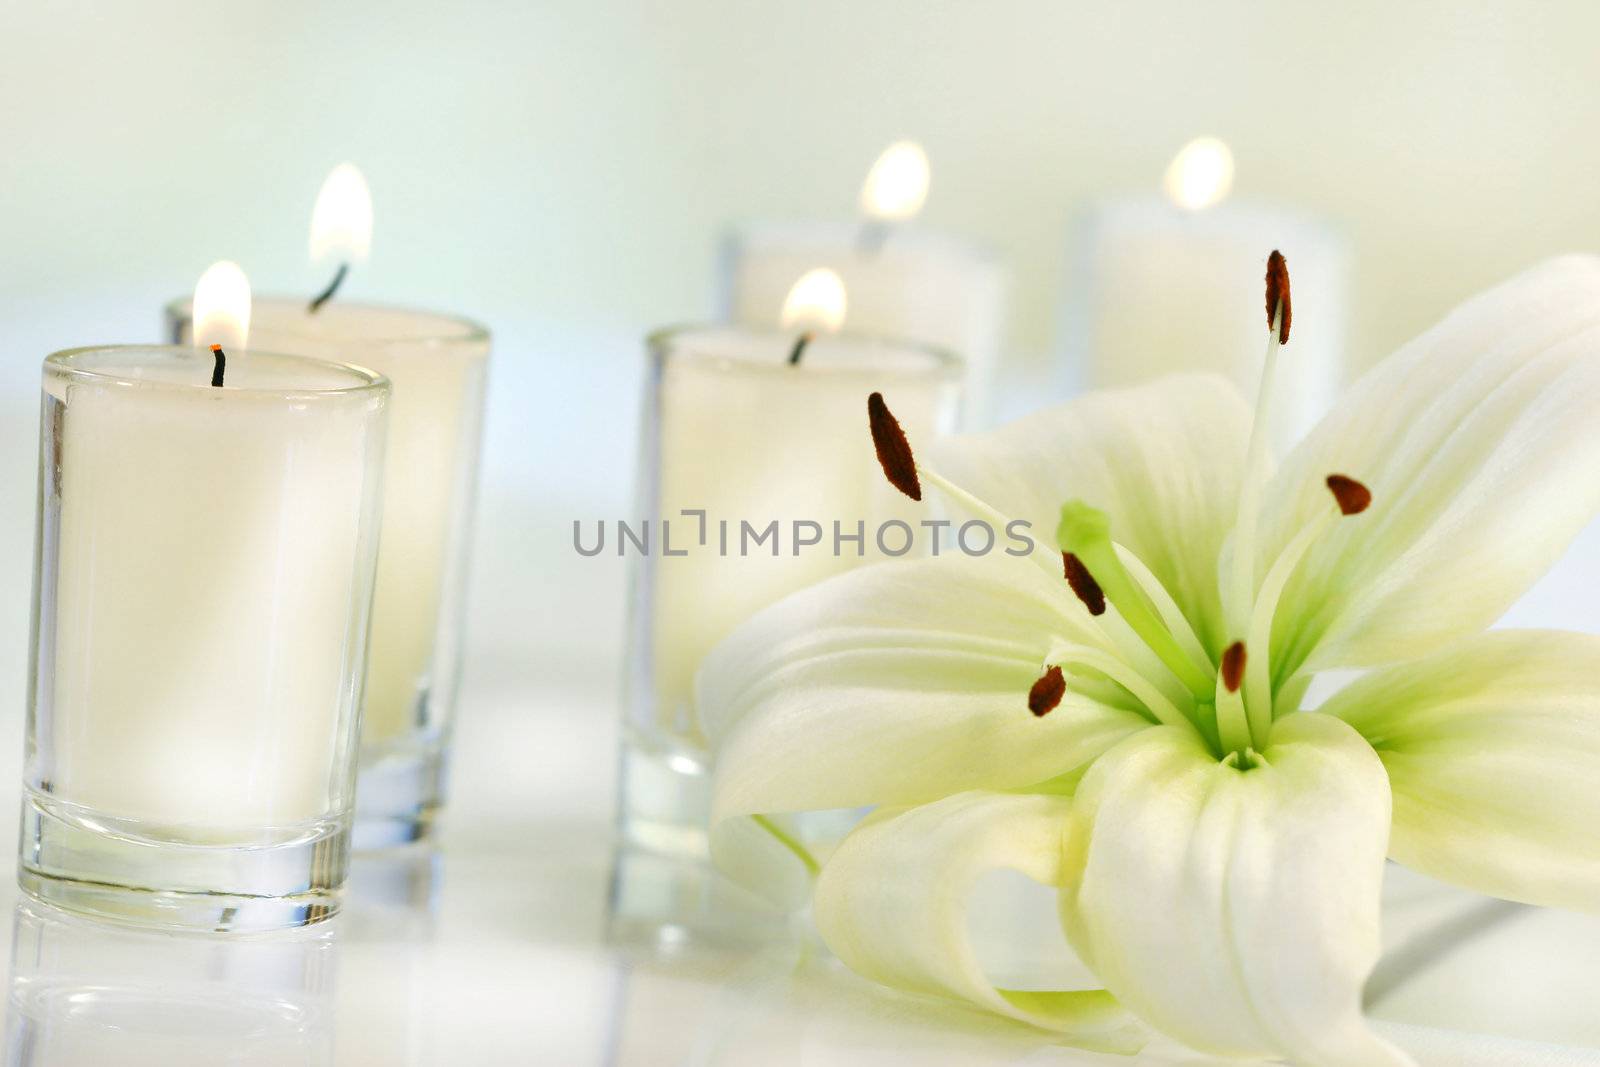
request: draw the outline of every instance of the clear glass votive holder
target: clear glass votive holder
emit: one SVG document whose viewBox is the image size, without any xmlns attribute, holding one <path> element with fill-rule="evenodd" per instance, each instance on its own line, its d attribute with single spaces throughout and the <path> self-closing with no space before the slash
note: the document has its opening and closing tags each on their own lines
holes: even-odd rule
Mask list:
<svg viewBox="0 0 1600 1067">
<path fill-rule="evenodd" d="M 381 538 L 367 675 L 355 834 L 356 848 L 379 848 L 423 839 L 430 833 L 444 801 L 449 750 L 459 687 L 468 567 L 490 339 L 487 329 L 468 320 L 427 312 L 331 301 L 312 314 L 305 300 L 258 298 L 252 306 L 250 343 L 259 348 L 358 364 L 386 375 L 392 386 Z M 179 300 L 167 308 L 167 329 L 174 344 L 192 343 L 192 302 Z"/>
<path fill-rule="evenodd" d="M 9 999 L 6 1015 L 7 1064 L 13 1067 L 79 1067 L 98 1064 L 137 1067 L 333 1067 L 343 922 L 265 936 L 175 936 L 167 931 L 108 926 L 26 901 L 17 904 L 11 924 Z"/>
<path fill-rule="evenodd" d="M 171 928 L 250 930 L 310 924 L 334 914 L 346 876 L 353 809 L 361 685 L 373 584 L 389 385 L 379 374 L 354 366 L 258 352 L 226 352 L 223 385 L 214 387 L 214 354 L 185 347 L 117 346 L 60 351 L 44 362 L 35 568 L 19 875 L 21 887 L 40 900 L 104 918 Z"/>
<path fill-rule="evenodd" d="M 618 871 L 613 886 L 614 915 L 718 917 L 723 907 L 713 896 L 726 890 L 693 869 L 707 860 L 711 759 L 693 702 L 693 678 L 705 653 L 757 611 L 793 592 L 866 562 L 914 552 L 895 522 L 914 532 L 927 513 L 888 484 L 877 463 L 868 427 L 867 397 L 880 390 L 914 444 L 954 430 L 961 400 L 963 362 L 953 354 L 920 345 L 852 336 L 817 336 L 791 364 L 795 334 L 719 325 L 666 330 L 650 337 L 633 537 L 649 525 L 644 552 L 615 525 L 602 551 L 631 557 L 632 585 L 620 774 Z M 798 832 L 806 839 L 838 837 L 854 814 L 809 816 Z M 777 523 L 776 535 L 751 546 L 745 523 L 758 535 Z M 580 531 L 580 551 L 592 552 L 595 530 Z"/>
</svg>

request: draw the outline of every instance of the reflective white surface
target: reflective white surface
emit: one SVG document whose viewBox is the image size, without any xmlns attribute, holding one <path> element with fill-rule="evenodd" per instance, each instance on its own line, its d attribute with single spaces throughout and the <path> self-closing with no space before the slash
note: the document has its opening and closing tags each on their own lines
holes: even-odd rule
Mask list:
<svg viewBox="0 0 1600 1067">
<path fill-rule="evenodd" d="M 490 670 L 465 693 L 454 807 L 438 851 L 360 859 L 347 912 L 323 928 L 281 936 L 233 939 L 155 935 L 96 925 L 18 900 L 7 878 L 3 905 L 11 914 L 6 1064 L 34 1067 L 250 1064 L 427 1065 L 435 1064 L 820 1065 L 1126 1064 L 1131 1061 L 1062 1049 L 1046 1034 L 925 1001 L 880 992 L 845 971 L 807 938 L 773 938 L 762 948 L 713 947 L 678 928 L 613 944 L 605 932 L 615 727 L 608 678 L 587 677 L 562 686 Z M 1600 1056 L 1573 1050 L 1552 1061 L 1541 1042 L 1600 1047 L 1592 990 L 1600 987 L 1600 920 L 1487 903 L 1399 872 L 1390 885 L 1386 939 L 1393 948 L 1373 985 L 1388 990 L 1374 1010 L 1384 1019 L 1520 1039 L 1489 1044 L 1414 1027 L 1392 1031 L 1432 1065 L 1600 1062 Z M 974 921 L 988 963 L 1021 979 L 1062 977 L 1047 893 L 1018 910 Z M 1435 941 L 1458 944 L 1448 960 L 1419 967 Z M 1155 1048 L 1139 1063 L 1207 1063 Z"/>
<path fill-rule="evenodd" d="M 182 938 L 120 930 L 19 903 L 13 877 L 0 877 L 0 932 L 9 962 L 6 1067 L 211 1067 L 218 1064 L 363 1067 L 543 1064 L 625 1067 L 914 1064 L 919 1067 L 1130 1063 L 1060 1048 L 1049 1035 L 954 1008 L 879 991 L 840 967 L 807 938 L 772 937 L 760 948 L 707 945 L 686 929 L 634 930 L 624 944 L 607 937 L 622 597 L 616 562 L 530 550 L 528 539 L 573 517 L 542 512 L 537 523 L 483 529 L 496 560 L 520 551 L 573 594 L 521 614 L 591 611 L 602 624 L 571 624 L 589 656 L 558 656 L 538 647 L 512 660 L 491 651 L 528 633 L 480 612 L 462 700 L 451 806 L 436 852 L 359 857 L 345 913 L 319 930 L 252 939 Z M 1384 919 L 1388 951 L 1369 988 L 1375 1016 L 1410 1026 L 1392 1032 L 1430 1067 L 1599 1064 L 1600 919 L 1488 902 L 1393 869 Z M 1017 985 L 1073 978 L 1047 891 L 998 884 L 979 890 L 1011 895 L 1003 906 L 976 909 L 973 934 L 986 965 Z M 1596 628 L 1593 591 L 1600 587 L 1600 524 L 1594 525 L 1565 560 L 1511 613 L 1510 624 Z M 0 737 L 0 789 L 21 789 L 21 723 L 13 717 L 10 744 Z M 1138 1063 L 1206 1063 L 1154 1047 Z M 0 820 L 0 850 L 15 856 L 15 821 Z M 0 667 L 20 679 L 19 651 Z"/>
</svg>

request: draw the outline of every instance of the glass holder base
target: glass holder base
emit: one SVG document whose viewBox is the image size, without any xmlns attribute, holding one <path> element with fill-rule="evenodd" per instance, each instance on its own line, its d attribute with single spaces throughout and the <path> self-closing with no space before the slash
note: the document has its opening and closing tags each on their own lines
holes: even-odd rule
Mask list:
<svg viewBox="0 0 1600 1067">
<path fill-rule="evenodd" d="M 354 826 L 352 836 L 353 848 L 364 851 L 393 848 L 427 840 L 434 833 L 443 804 L 447 780 L 447 753 L 443 745 L 434 745 L 424 749 L 392 752 L 371 756 L 364 754 L 360 765 Z"/>
<path fill-rule="evenodd" d="M 679 855 L 664 854 L 619 841 L 613 851 L 606 926 L 607 942 L 615 947 L 644 948 L 655 952 L 700 949 L 746 949 L 793 941 L 805 925 L 799 917 L 782 912 L 723 877 L 707 862 Z"/>
<path fill-rule="evenodd" d="M 650 942 L 661 948 L 683 943 L 756 945 L 791 940 L 805 924 L 724 877 L 711 862 L 707 827 L 711 806 L 711 768 L 703 752 L 679 739 L 645 734 L 625 728 L 619 755 L 618 815 L 609 898 L 609 935 L 614 942 Z M 810 812 L 792 819 L 797 840 L 818 855 L 826 855 L 860 818 L 862 811 Z"/>
<path fill-rule="evenodd" d="M 18 884 L 37 901 L 104 920 L 136 926 L 188 931 L 253 932 L 305 926 L 328 920 L 338 911 L 348 864 L 348 826 L 338 823 L 320 823 L 278 845 L 202 845 L 131 837 L 87 824 L 82 817 L 32 793 L 24 793 Z"/>
</svg>

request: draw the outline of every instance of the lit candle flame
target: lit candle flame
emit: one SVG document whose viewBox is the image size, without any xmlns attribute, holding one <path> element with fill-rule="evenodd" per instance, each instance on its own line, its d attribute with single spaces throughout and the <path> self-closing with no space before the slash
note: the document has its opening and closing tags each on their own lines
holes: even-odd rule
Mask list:
<svg viewBox="0 0 1600 1067">
<path fill-rule="evenodd" d="M 918 214 L 926 201 L 930 180 L 929 162 L 923 148 L 914 141 L 899 141 L 888 146 L 873 165 L 861 189 L 860 200 L 861 210 L 871 219 L 887 222 L 908 220 Z"/>
<path fill-rule="evenodd" d="M 847 308 L 846 292 L 843 281 L 837 273 L 827 268 L 816 268 L 804 274 L 793 286 L 785 299 L 780 320 L 783 330 L 801 329 L 817 332 L 837 332 L 843 325 Z"/>
<path fill-rule="evenodd" d="M 1174 203 L 1188 210 L 1197 211 L 1211 207 L 1223 200 L 1231 189 L 1234 172 L 1234 157 L 1225 142 L 1213 137 L 1199 137 L 1186 144 L 1176 155 L 1166 171 L 1165 188 Z"/>
<path fill-rule="evenodd" d="M 313 210 L 310 232 L 310 258 L 315 263 L 333 261 L 346 264 L 365 262 L 369 254 L 373 222 L 372 202 L 365 178 L 352 163 L 341 163 L 330 172 L 319 193 Z"/>
<path fill-rule="evenodd" d="M 231 261 L 220 261 L 211 265 L 202 275 L 196 285 L 193 302 L 193 344 L 202 349 L 218 343 L 226 350 L 244 350 L 247 346 L 252 306 L 252 296 L 248 278 L 238 264 Z"/>
</svg>

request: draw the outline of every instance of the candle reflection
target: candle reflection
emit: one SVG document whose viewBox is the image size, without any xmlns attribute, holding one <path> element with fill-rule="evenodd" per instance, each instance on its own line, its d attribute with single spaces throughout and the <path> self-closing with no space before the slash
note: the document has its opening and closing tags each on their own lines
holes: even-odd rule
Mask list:
<svg viewBox="0 0 1600 1067">
<path fill-rule="evenodd" d="M 333 994 L 337 946 L 332 929 L 253 939 L 181 936 L 90 923 L 46 909 L 20 903 L 14 911 L 6 1062 L 9 1067 L 76 1067 L 83 1064 L 115 1064 L 119 1067 L 207 1067 L 222 1062 L 239 1065 L 321 1065 L 333 1063 Z"/>
</svg>

